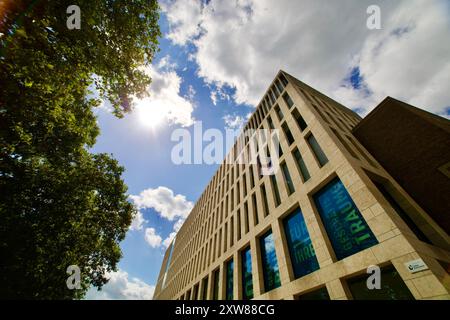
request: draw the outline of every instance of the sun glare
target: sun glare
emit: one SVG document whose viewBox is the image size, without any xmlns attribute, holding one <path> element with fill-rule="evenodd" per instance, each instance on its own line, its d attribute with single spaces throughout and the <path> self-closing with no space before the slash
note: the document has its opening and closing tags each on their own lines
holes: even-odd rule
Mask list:
<svg viewBox="0 0 450 320">
<path fill-rule="evenodd" d="M 137 114 L 139 119 L 142 124 L 150 128 L 154 128 L 161 124 L 167 116 L 167 112 L 166 108 L 156 101 L 151 101 L 148 99 L 144 99 L 138 103 L 136 107 Z"/>
</svg>

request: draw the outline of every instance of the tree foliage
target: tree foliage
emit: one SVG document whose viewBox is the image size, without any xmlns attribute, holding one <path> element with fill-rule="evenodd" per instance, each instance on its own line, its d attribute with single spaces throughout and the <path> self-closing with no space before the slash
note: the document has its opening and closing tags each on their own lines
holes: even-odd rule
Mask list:
<svg viewBox="0 0 450 320">
<path fill-rule="evenodd" d="M 126 186 L 120 177 L 124 169 L 108 154 L 92 154 L 87 150 L 94 145 L 99 131 L 93 109 L 100 104 L 100 98 L 111 101 L 116 116 L 120 117 L 132 108 L 133 97 L 143 97 L 150 81 L 141 68 L 150 63 L 157 51 L 160 33 L 158 25 L 159 9 L 156 1 L 134 0 L 76 1 L 81 10 L 81 30 L 68 30 L 66 8 L 73 3 L 65 0 L 15 0 L 3 2 L 0 7 L 0 281 L 0 298 L 52 299 L 82 298 L 90 285 L 100 288 L 107 282 L 106 272 L 114 270 L 121 256 L 119 242 L 124 239 L 135 209 L 127 200 Z M 69 290 L 66 285 L 68 265 L 78 265 L 82 272 L 82 290 Z M 95 87 L 98 96 L 91 94 Z"/>
</svg>

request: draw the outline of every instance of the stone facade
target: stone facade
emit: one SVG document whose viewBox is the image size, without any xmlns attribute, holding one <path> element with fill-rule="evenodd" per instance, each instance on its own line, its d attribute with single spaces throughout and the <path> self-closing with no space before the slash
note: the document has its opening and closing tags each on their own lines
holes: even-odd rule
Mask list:
<svg viewBox="0 0 450 320">
<path fill-rule="evenodd" d="M 278 204 L 272 178 L 268 175 L 259 176 L 257 164 L 239 164 L 236 160 L 241 154 L 248 160 L 249 140 L 239 136 L 237 146 L 227 156 L 196 204 L 165 255 L 153 299 L 214 299 L 216 290 L 219 299 L 226 299 L 226 263 L 232 258 L 234 262 L 233 299 L 243 299 L 241 251 L 250 246 L 254 299 L 295 299 L 300 295 L 325 287 L 330 299 L 346 300 L 354 298 L 347 281 L 365 273 L 370 265 L 393 266 L 415 299 L 450 299 L 450 284 L 448 266 L 450 262 L 450 238 L 389 174 L 352 134 L 352 129 L 362 120 L 357 114 L 284 72 L 280 71 L 270 86 L 263 99 L 244 129 L 270 129 L 269 116 L 276 130 L 286 123 L 294 139 L 291 144 L 281 129 L 279 134 L 282 153 L 279 161 L 287 166 L 294 191 L 290 192 L 286 177 L 280 169 L 274 174 L 280 200 Z M 338 260 L 313 197 L 336 177 L 340 180 L 375 237 L 378 244 Z M 294 273 L 282 219 L 300 207 L 320 269 L 296 279 Z M 265 290 L 260 239 L 268 230 L 272 230 L 281 285 L 269 291 Z M 421 241 L 374 184 L 374 179 L 385 181 L 394 190 L 398 201 L 429 242 Z M 411 274 L 404 263 L 421 258 L 427 266 L 427 270 Z M 311 178 L 305 180 L 294 154 L 298 149 Z M 328 160 L 320 164 L 320 158 L 309 139 L 312 134 Z M 299 126 L 298 113 L 305 120 L 306 128 Z M 219 269 L 219 281 L 216 289 L 214 275 Z M 267 204 L 266 209 L 261 185 L 265 187 Z M 292 101 L 286 101 L 286 93 Z"/>
</svg>

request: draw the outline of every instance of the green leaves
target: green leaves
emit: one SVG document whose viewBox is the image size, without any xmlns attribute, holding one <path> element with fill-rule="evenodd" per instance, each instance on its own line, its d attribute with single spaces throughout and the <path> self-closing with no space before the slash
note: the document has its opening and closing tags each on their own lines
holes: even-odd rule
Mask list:
<svg viewBox="0 0 450 320">
<path fill-rule="evenodd" d="M 97 1 L 81 0 L 76 3 L 81 9 L 81 30 L 68 30 L 66 26 L 66 9 L 73 1 L 48 1 L 17 0 L 4 14 L 0 32 L 5 34 L 0 41 L 0 257 L 0 298 L 57 299 L 81 298 L 91 285 L 100 287 L 107 282 L 105 271 L 114 270 L 121 256 L 119 243 L 125 236 L 135 209 L 127 200 L 127 188 L 121 178 L 124 169 L 107 154 L 92 155 L 85 149 L 94 145 L 99 130 L 92 108 L 99 105 L 101 98 L 111 101 L 119 118 L 132 107 L 132 96 L 145 95 L 150 80 L 138 67 L 150 63 L 157 49 L 160 33 L 158 25 L 158 5 L 156 1 L 140 0 L 130 1 Z M 82 290 L 69 290 L 66 285 L 68 265 L 78 265 L 82 271 Z M 91 84 L 100 92 L 100 97 L 88 95 Z M 93 74 L 102 81 L 94 81 Z"/>
</svg>

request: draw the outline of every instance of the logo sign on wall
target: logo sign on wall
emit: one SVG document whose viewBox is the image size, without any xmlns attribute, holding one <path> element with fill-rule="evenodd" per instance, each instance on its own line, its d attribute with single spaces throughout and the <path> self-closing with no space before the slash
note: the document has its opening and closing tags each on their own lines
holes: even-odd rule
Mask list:
<svg viewBox="0 0 450 320">
<path fill-rule="evenodd" d="M 413 260 L 406 263 L 405 264 L 406 268 L 412 273 L 414 273 L 419 272 L 424 270 L 428 270 L 428 267 L 422 259 L 416 259 L 418 260 Z"/>
</svg>

